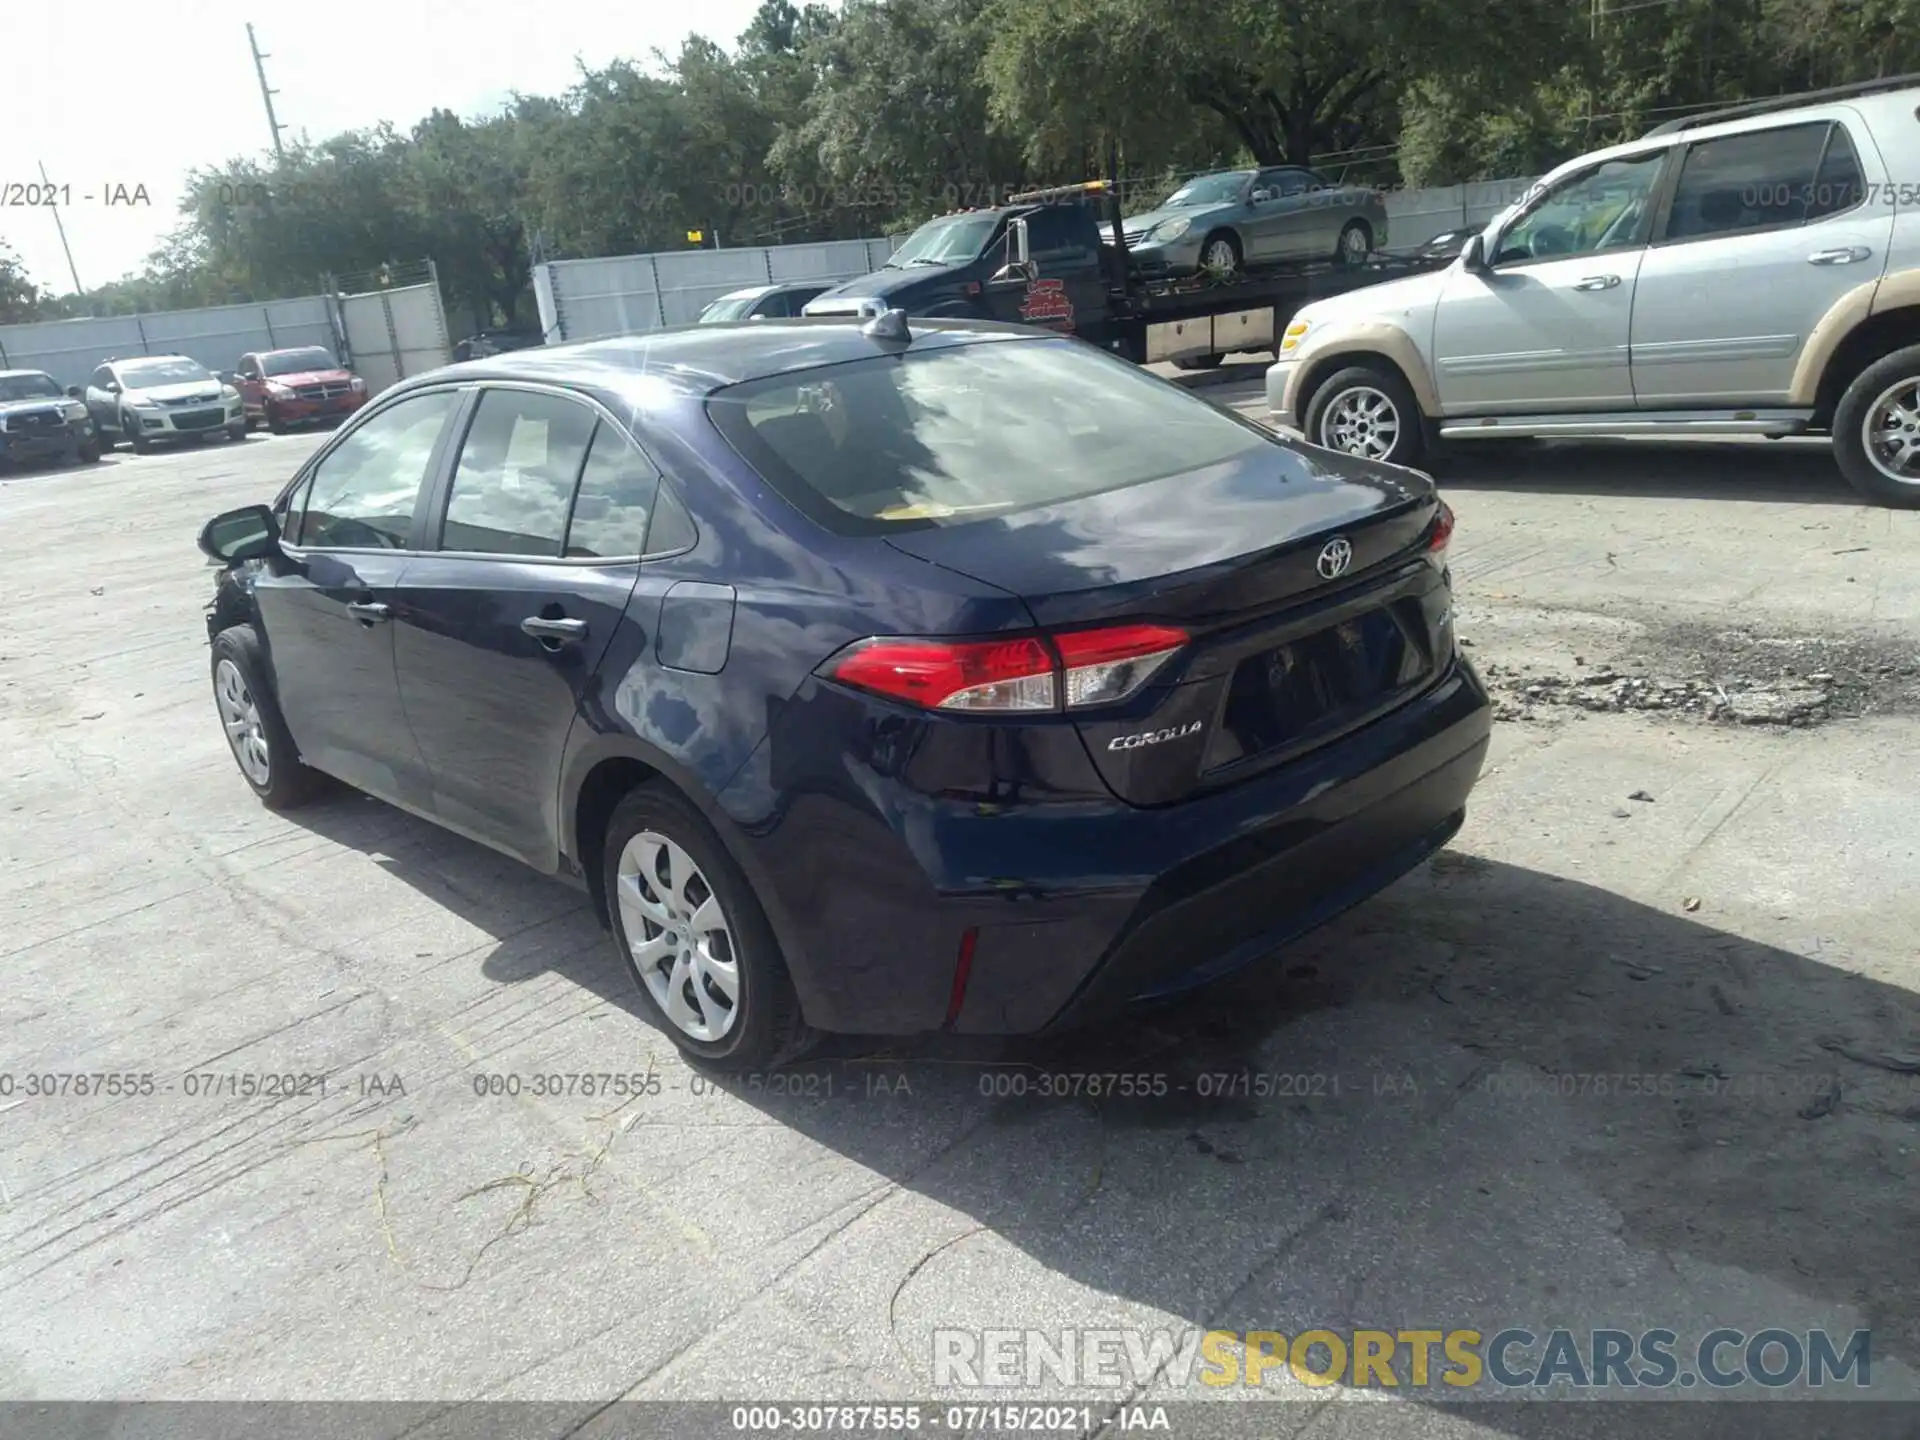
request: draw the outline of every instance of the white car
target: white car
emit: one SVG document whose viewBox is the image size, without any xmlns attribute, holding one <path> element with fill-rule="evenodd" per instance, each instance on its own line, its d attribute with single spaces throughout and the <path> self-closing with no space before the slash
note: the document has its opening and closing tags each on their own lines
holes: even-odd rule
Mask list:
<svg viewBox="0 0 1920 1440">
<path fill-rule="evenodd" d="M 240 392 L 188 356 L 170 355 L 111 360 L 96 368 L 82 395 L 105 449 L 124 439 L 137 452 L 145 453 L 157 441 L 195 440 L 222 429 L 230 440 L 245 440 L 248 431 Z"/>
</svg>

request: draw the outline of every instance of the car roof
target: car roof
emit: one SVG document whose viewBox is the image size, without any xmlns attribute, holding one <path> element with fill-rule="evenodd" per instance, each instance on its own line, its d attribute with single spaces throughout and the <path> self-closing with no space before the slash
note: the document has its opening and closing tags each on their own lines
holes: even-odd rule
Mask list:
<svg viewBox="0 0 1920 1440">
<path fill-rule="evenodd" d="M 772 284 L 763 285 L 748 287 L 732 291 L 718 297 L 713 303 L 762 297 L 782 287 Z"/>
<path fill-rule="evenodd" d="M 411 389 L 452 378 L 514 380 L 587 386 L 638 398 L 663 386 L 685 395 L 702 396 L 745 381 L 900 352 L 899 343 L 864 334 L 865 315 L 769 319 L 690 325 L 635 335 L 509 352 L 455 364 L 419 375 L 395 389 Z M 1046 337 L 1047 332 L 999 322 L 910 319 L 911 351 L 923 353 L 974 344 Z"/>
<path fill-rule="evenodd" d="M 52 378 L 48 371 L 31 369 L 8 369 L 0 371 L 0 379 L 7 379 L 21 377 L 39 377 Z"/>
</svg>

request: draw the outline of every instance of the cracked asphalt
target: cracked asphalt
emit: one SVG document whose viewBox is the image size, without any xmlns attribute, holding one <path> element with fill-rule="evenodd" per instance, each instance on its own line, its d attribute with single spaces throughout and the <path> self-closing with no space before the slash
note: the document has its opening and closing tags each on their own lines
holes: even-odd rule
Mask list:
<svg viewBox="0 0 1920 1440">
<path fill-rule="evenodd" d="M 1202 1389 L 1165 1369 L 1117 1388 L 1042 1382 L 992 1394 L 935 1387 L 936 1332 L 1589 1328 L 1872 1330 L 1874 1397 L 1920 1397 L 1919 1080 L 1899 1065 L 1920 1051 L 1916 670 L 1920 660 L 1920 516 L 1859 505 L 1816 446 L 1559 445 L 1448 462 L 1460 628 L 1503 696 L 1493 753 L 1464 830 L 1440 857 L 1334 924 L 1205 997 L 1043 1048 L 1029 1044 L 839 1044 L 791 1074 L 720 1083 L 691 1072 L 640 1015 L 624 970 L 578 893 L 376 802 L 345 795 L 283 818 L 254 803 L 223 744 L 209 695 L 197 526 L 219 508 L 268 497 L 316 440 L 267 437 L 0 482 L 0 1075 L 0 1340 L 0 1399 L 555 1400 L 590 1418 L 609 1399 L 1077 1400 L 1101 1420 L 1121 1401 L 1207 1400 L 1212 1434 L 1647 1434 L 1628 1406 L 1463 1406 L 1437 1389 L 1314 1389 L 1276 1371 L 1264 1391 Z M 1685 697 L 1792 684 L 1839 698 L 1755 722 Z M 1687 1409 L 1684 1434 L 1753 1434 L 1752 1385 Z M 1599 671 L 1675 689 L 1673 705 L 1571 703 Z M 132 1093 L 29 1095 L 27 1076 L 112 1073 Z M 1208 396 L 1263 418 L 1255 366 L 1206 376 Z M 1164 1078 L 1158 1095 L 1043 1094 L 1111 1073 Z M 1910 1434 L 1912 1410 L 1890 1405 L 1845 1433 Z"/>
</svg>

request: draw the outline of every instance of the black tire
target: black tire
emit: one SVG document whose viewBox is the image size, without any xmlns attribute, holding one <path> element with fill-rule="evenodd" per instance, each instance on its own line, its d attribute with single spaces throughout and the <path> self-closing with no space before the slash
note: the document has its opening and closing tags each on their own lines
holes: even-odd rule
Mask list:
<svg viewBox="0 0 1920 1440">
<path fill-rule="evenodd" d="M 1224 280 L 1240 274 L 1244 266 L 1244 250 L 1237 234 L 1230 230 L 1221 230 L 1208 233 L 1200 248 L 1200 274 L 1212 274 L 1206 264 L 1206 258 L 1211 248 L 1222 242 L 1230 249 L 1232 259 L 1231 270 L 1219 278 Z"/>
<path fill-rule="evenodd" d="M 1371 228 L 1365 220 L 1354 219 L 1348 222 L 1342 229 L 1338 238 L 1334 257 L 1336 265 L 1345 268 L 1357 268 L 1363 264 L 1372 251 L 1374 242 Z M 1362 241 L 1356 250 L 1350 249 L 1352 237 L 1357 234 Z"/>
<path fill-rule="evenodd" d="M 96 464 L 102 456 L 102 444 L 97 438 L 90 436 L 77 444 L 75 458 L 79 464 Z"/>
<path fill-rule="evenodd" d="M 258 634 L 251 625 L 237 625 L 222 631 L 212 641 L 210 667 L 216 694 L 216 712 L 222 715 L 224 733 L 225 713 L 219 708 L 223 661 L 231 664 L 239 675 L 258 714 L 259 727 L 267 749 L 266 778 L 262 782 L 240 762 L 239 751 L 231 736 L 228 743 L 244 780 L 268 809 L 285 810 L 305 803 L 326 788 L 325 776 L 303 763 L 279 708 Z"/>
<path fill-rule="evenodd" d="M 1880 402 L 1904 383 L 1920 386 L 1920 344 L 1895 351 L 1869 366 L 1848 386 L 1835 410 L 1832 427 L 1832 447 L 1841 473 L 1860 494 L 1877 504 L 1893 508 L 1920 508 L 1920 469 L 1909 482 L 1898 479 L 1879 468 L 1870 451 L 1867 436 Z"/>
<path fill-rule="evenodd" d="M 278 436 L 287 435 L 290 427 L 278 416 L 276 412 L 269 408 L 266 413 L 266 423 L 271 433 Z"/>
<path fill-rule="evenodd" d="M 120 429 L 136 454 L 148 454 L 152 448 L 152 442 L 146 435 L 140 420 L 123 411 L 120 418 Z"/>
<path fill-rule="evenodd" d="M 225 432 L 229 442 L 239 442 L 248 439 L 249 427 L 245 422 L 241 421 L 228 425 Z"/>
<path fill-rule="evenodd" d="M 1396 432 L 1386 453 L 1371 457 L 1401 466 L 1418 466 L 1426 452 L 1426 424 L 1410 387 L 1397 370 L 1385 365 L 1359 364 L 1342 369 L 1329 377 L 1314 391 L 1301 427 L 1310 443 L 1361 455 L 1365 451 L 1332 442 L 1331 437 L 1323 437 L 1323 429 L 1340 396 L 1370 389 L 1388 401 L 1395 415 Z"/>
<path fill-rule="evenodd" d="M 610 817 L 600 863 L 613 937 L 644 1004 L 662 1030 L 691 1062 L 714 1070 L 741 1071 L 770 1068 L 794 1059 L 805 1049 L 809 1034 L 776 937 L 747 879 L 708 820 L 689 801 L 661 781 L 638 786 L 621 800 Z M 720 909 L 730 938 L 738 979 L 737 1010 L 722 1038 L 712 1041 L 697 1040 L 667 1016 L 633 960 L 620 898 L 619 867 L 626 844 L 644 831 L 652 831 L 679 846 L 696 865 Z"/>
<path fill-rule="evenodd" d="M 1212 354 L 1180 357 L 1173 362 L 1178 369 L 1185 371 L 1203 371 L 1217 369 L 1226 358 L 1221 352 Z"/>
</svg>

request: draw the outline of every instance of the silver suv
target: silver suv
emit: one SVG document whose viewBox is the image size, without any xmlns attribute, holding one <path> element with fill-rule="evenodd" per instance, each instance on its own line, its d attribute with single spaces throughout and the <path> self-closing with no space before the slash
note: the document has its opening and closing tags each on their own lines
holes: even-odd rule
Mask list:
<svg viewBox="0 0 1920 1440">
<path fill-rule="evenodd" d="M 1560 166 L 1487 226 L 1448 269 L 1344 293 L 1303 307 L 1286 330 L 1267 380 L 1269 407 L 1319 445 L 1403 464 L 1418 464 L 1435 439 L 1830 433 L 1841 472 L 1863 494 L 1885 505 L 1920 508 L 1920 75 L 1909 75 L 1698 115 Z"/>
</svg>

